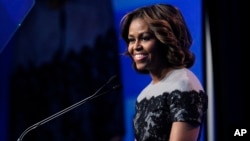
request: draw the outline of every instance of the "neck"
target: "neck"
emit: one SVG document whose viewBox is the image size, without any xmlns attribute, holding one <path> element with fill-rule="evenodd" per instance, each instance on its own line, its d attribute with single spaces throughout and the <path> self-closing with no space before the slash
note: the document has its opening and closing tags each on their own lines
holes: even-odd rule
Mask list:
<svg viewBox="0 0 250 141">
<path fill-rule="evenodd" d="M 164 69 L 159 69 L 155 71 L 150 71 L 150 75 L 152 79 L 153 84 L 154 84 L 160 81 L 169 73 L 174 69 L 172 68 L 162 68 Z"/>
</svg>

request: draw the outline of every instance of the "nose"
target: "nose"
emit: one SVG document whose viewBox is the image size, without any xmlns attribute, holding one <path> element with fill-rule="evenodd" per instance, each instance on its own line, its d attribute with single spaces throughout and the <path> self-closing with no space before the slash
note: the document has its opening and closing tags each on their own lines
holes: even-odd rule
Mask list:
<svg viewBox="0 0 250 141">
<path fill-rule="evenodd" d="M 141 43 L 137 40 L 134 45 L 134 49 L 137 50 L 142 49 L 142 47 Z"/>
</svg>

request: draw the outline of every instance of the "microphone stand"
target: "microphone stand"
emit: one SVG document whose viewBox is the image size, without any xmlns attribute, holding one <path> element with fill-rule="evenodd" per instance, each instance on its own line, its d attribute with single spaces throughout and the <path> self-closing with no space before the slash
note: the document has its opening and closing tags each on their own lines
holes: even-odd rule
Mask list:
<svg viewBox="0 0 250 141">
<path fill-rule="evenodd" d="M 102 86 L 92 95 L 72 105 L 52 115 L 44 119 L 43 120 L 36 123 L 29 127 L 25 130 L 24 131 L 17 140 L 18 141 L 22 141 L 23 137 L 30 131 L 50 121 L 66 113 L 79 106 L 83 104 L 89 100 L 93 99 L 107 93 L 117 89 L 121 86 L 119 85 L 115 85 L 110 89 L 107 91 L 100 93 L 99 92 L 105 87 L 113 81 L 116 77 L 115 75 L 113 76 Z"/>
</svg>

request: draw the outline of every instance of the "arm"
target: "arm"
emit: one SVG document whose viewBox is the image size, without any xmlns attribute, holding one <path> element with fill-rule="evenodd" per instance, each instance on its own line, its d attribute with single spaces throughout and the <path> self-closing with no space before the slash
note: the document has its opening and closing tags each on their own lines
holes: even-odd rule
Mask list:
<svg viewBox="0 0 250 141">
<path fill-rule="evenodd" d="M 172 128 L 171 130 L 170 137 L 169 141 L 197 141 L 197 139 L 199 135 L 200 126 L 193 126 L 186 122 L 173 122 Z"/>
</svg>

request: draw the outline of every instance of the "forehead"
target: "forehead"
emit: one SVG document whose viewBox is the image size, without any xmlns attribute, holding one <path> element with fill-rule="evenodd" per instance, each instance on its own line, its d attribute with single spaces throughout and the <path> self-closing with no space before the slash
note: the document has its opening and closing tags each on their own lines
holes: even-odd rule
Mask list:
<svg viewBox="0 0 250 141">
<path fill-rule="evenodd" d="M 138 33 L 142 32 L 149 31 L 149 27 L 147 23 L 141 18 L 136 18 L 132 20 L 129 27 L 129 34 L 137 33 L 140 32 Z"/>
</svg>

